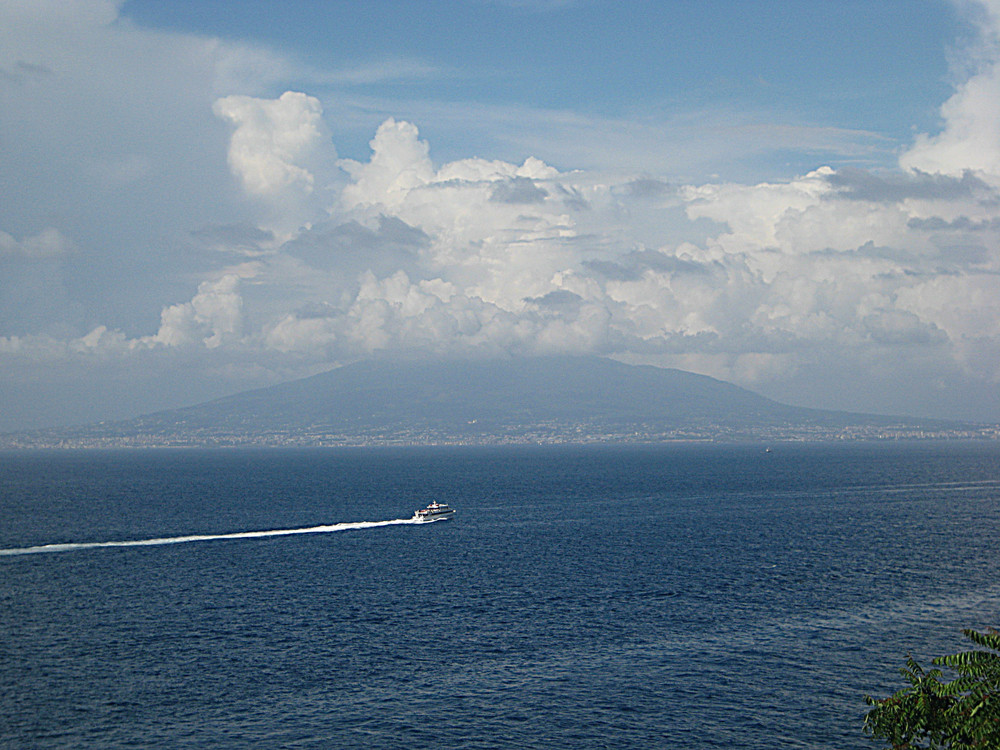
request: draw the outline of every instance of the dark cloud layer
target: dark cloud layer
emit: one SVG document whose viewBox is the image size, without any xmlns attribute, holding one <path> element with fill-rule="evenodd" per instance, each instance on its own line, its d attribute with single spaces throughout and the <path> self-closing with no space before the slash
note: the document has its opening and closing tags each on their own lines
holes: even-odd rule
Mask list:
<svg viewBox="0 0 1000 750">
<path fill-rule="evenodd" d="M 987 183 L 970 171 L 965 171 L 960 178 L 941 174 L 930 174 L 918 171 L 894 173 L 890 175 L 878 175 L 865 170 L 847 167 L 830 174 L 825 178 L 836 190 L 836 197 L 852 200 L 880 202 L 898 202 L 909 199 L 949 201 L 967 199 L 996 201 L 997 194 Z"/>
</svg>

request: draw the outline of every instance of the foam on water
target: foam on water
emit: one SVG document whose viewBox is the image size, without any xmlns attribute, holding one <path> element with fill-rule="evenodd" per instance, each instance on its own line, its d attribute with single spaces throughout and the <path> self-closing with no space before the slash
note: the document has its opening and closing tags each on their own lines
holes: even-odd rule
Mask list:
<svg viewBox="0 0 1000 750">
<path fill-rule="evenodd" d="M 19 548 L 0 549 L 0 556 L 11 556 L 74 551 L 101 548 L 155 546 L 205 541 L 244 539 L 253 539 L 267 537 L 328 533 L 350 530 L 374 528 L 393 525 L 408 525 L 428 523 L 425 519 L 411 518 L 369 522 L 351 522 L 290 529 L 279 529 L 219 534 L 191 535 L 122 541 L 57 543 Z"/>
</svg>

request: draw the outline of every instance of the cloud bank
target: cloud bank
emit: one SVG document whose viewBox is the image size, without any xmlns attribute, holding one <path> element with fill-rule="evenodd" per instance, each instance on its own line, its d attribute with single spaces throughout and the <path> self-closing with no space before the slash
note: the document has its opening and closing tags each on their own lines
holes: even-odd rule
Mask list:
<svg viewBox="0 0 1000 750">
<path fill-rule="evenodd" d="M 220 53 L 211 40 L 159 39 L 163 55 L 190 44 L 215 76 L 211 94 L 177 96 L 210 120 L 189 126 L 217 133 L 213 184 L 227 181 L 237 208 L 189 227 L 187 252 L 200 259 L 189 268 L 174 267 L 190 294 L 159 304 L 159 322 L 139 331 L 100 321 L 73 336 L 50 324 L 46 330 L 0 330 L 0 361 L 50 367 L 90 361 L 181 363 L 204 368 L 235 388 L 308 373 L 375 354 L 477 356 L 587 352 L 706 373 L 786 399 L 822 406 L 942 415 L 951 392 L 983 393 L 970 411 L 1000 420 L 1000 406 L 984 415 L 981 405 L 1000 389 L 1000 85 L 996 3 L 984 7 L 982 44 L 971 72 L 941 109 L 942 131 L 918 136 L 900 155 L 898 171 L 880 172 L 823 166 L 791 179 L 753 184 L 718 182 L 679 183 L 629 170 L 559 170 L 529 153 L 518 163 L 472 157 L 437 164 L 416 123 L 390 117 L 376 129 L 367 160 L 337 159 L 336 122 L 327 121 L 321 99 L 301 91 L 232 93 L 231 70 L 249 67 L 254 54 L 234 48 Z M 26 267 L 95 253 L 84 230 L 60 225 L 0 226 L 0 261 L 24 276 Z M 157 164 L 157 147 L 107 153 L 98 172 L 105 181 L 134 185 L 166 173 Z M 3 60 L 5 98 L 61 69 L 53 57 Z M 80 5 L 102 12 L 85 20 L 94 35 L 128 45 L 147 32 L 109 27 L 116 5 Z M 66 22 L 76 5 L 47 9 Z"/>
</svg>

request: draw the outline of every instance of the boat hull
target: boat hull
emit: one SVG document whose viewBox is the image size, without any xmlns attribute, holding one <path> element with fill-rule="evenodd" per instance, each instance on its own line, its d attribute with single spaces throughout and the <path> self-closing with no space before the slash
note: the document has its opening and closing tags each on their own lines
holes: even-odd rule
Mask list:
<svg viewBox="0 0 1000 750">
<path fill-rule="evenodd" d="M 414 517 L 417 520 L 427 522 L 450 519 L 455 513 L 454 509 L 453 511 L 429 513 L 417 512 Z"/>
<path fill-rule="evenodd" d="M 456 512 L 446 503 L 441 503 L 433 500 L 426 508 L 417 510 L 414 516 L 414 520 L 429 522 L 449 518 Z"/>
</svg>

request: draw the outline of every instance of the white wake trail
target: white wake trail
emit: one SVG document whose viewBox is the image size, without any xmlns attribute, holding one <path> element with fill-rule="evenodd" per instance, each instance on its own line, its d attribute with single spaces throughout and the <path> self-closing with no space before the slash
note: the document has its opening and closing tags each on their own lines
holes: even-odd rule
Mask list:
<svg viewBox="0 0 1000 750">
<path fill-rule="evenodd" d="M 351 522 L 292 529 L 281 529 L 215 534 L 192 535 L 124 541 L 58 543 L 19 548 L 0 549 L 0 556 L 9 556 L 63 552 L 101 548 L 155 546 L 204 541 L 262 538 L 266 537 L 329 533 L 340 531 L 371 528 L 395 525 L 422 524 L 428 522 L 421 519 L 408 518 L 383 521 L 367 522 Z"/>
</svg>

